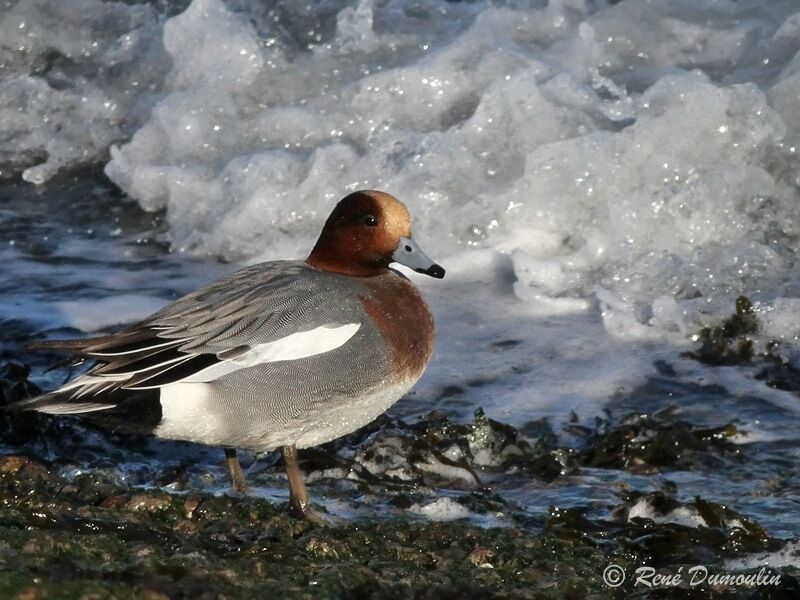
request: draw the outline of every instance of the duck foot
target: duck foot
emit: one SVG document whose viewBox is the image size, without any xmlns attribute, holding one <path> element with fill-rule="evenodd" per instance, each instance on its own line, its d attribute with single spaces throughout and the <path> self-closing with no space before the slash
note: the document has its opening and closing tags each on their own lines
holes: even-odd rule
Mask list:
<svg viewBox="0 0 800 600">
<path fill-rule="evenodd" d="M 315 510 L 309 506 L 300 508 L 293 503 L 291 498 L 286 509 L 288 514 L 292 517 L 297 519 L 306 520 L 317 526 L 324 527 L 336 527 L 345 525 L 345 521 L 324 513 Z"/>
<path fill-rule="evenodd" d="M 236 450 L 232 448 L 225 448 L 226 463 L 228 468 L 231 480 L 231 492 L 245 494 L 248 492 L 248 485 L 237 455 Z"/>
<path fill-rule="evenodd" d="M 342 525 L 343 522 L 328 515 L 324 515 L 310 508 L 308 494 L 298 462 L 297 449 L 294 445 L 282 447 L 283 456 L 290 488 L 290 498 L 287 508 L 288 513 L 292 516 L 299 519 L 305 519 L 319 526 L 324 526 L 328 527 Z"/>
</svg>

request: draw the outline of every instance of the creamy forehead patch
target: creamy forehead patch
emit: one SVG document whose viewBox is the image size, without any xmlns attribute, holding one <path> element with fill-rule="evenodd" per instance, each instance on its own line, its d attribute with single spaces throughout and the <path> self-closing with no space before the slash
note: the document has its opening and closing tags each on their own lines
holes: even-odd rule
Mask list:
<svg viewBox="0 0 800 600">
<path fill-rule="evenodd" d="M 384 225 L 387 230 L 399 237 L 410 237 L 411 233 L 411 217 L 407 208 L 404 204 L 388 193 L 377 191 L 370 191 L 368 194 L 380 204 L 383 213 Z"/>
</svg>

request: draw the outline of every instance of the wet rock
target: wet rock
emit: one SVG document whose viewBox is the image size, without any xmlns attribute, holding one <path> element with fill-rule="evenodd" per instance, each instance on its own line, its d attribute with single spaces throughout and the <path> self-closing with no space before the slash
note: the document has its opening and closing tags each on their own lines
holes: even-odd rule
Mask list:
<svg viewBox="0 0 800 600">
<path fill-rule="evenodd" d="M 33 479 L 41 478 L 47 476 L 47 467 L 26 457 L 12 455 L 8 456 L 0 457 L 0 474 Z"/>
<path fill-rule="evenodd" d="M 478 547 L 472 550 L 467 558 L 470 563 L 480 568 L 494 568 L 492 561 L 496 559 L 495 554 L 490 548 Z"/>
<path fill-rule="evenodd" d="M 339 554 L 333 543 L 317 537 L 310 537 L 305 544 L 305 551 L 311 555 L 317 557 L 339 559 Z"/>
<path fill-rule="evenodd" d="M 30 460 L 24 457 L 18 456 L 7 456 L 0 458 L 0 473 L 9 473 L 13 474 L 17 472 L 30 462 Z"/>
<path fill-rule="evenodd" d="M 12 456 L 0 457 L 0 590 L 11 598 L 27 592 L 54 597 L 241 597 L 301 597 L 607 597 L 609 590 L 601 581 L 602 569 L 608 563 L 677 565 L 689 560 L 717 562 L 754 551 L 770 552 L 782 545 L 746 516 L 703 499 L 679 500 L 677 487 L 665 485 L 660 493 L 627 492 L 603 519 L 587 508 L 553 509 L 549 515 L 533 515 L 503 495 L 513 482 L 538 486 L 588 467 L 648 473 L 739 459 L 740 448 L 730 442 L 736 425 L 717 428 L 699 427 L 678 419 L 673 411 L 600 419 L 591 425 L 569 423 L 570 448 L 543 419 L 515 429 L 477 411 L 471 423 L 458 423 L 436 412 L 411 422 L 383 417 L 370 426 L 322 448 L 303 452 L 300 459 L 310 481 L 325 479 L 327 493 L 387 507 L 395 517 L 325 529 L 287 517 L 281 504 L 250 497 L 216 496 L 197 487 L 186 497 L 136 487 L 136 481 L 190 489 L 200 477 L 189 458 L 167 461 L 132 478 L 114 465 L 131 451 L 124 438 L 102 435 L 65 419 L 42 419 L 27 430 L 1 433 L 22 441 Z M 261 461 L 255 475 L 284 478 L 282 465 L 276 457 Z M 500 530 L 465 524 L 463 516 L 482 520 L 484 515 L 507 526 Z"/>
<path fill-rule="evenodd" d="M 0 534 L 5 550 L 0 552 L 0 589 L 10 598 L 30 589 L 46 597 L 141 597 L 144 588 L 151 597 L 223 598 L 227 597 L 257 597 L 353 597 L 427 597 L 447 597 L 484 597 L 495 594 L 527 594 L 550 577 L 549 561 L 571 559 L 573 571 L 564 579 L 581 592 L 601 592 L 600 584 L 592 581 L 593 563 L 603 558 L 594 550 L 576 558 L 557 540 L 544 543 L 536 534 L 517 531 L 482 529 L 455 524 L 430 524 L 399 521 L 355 524 L 330 530 L 288 518 L 271 503 L 253 498 L 236 499 L 195 493 L 200 503 L 194 509 L 193 528 L 185 529 L 186 501 L 164 502 L 161 494 L 135 493 L 121 509 L 116 501 L 96 506 L 82 504 L 73 493 L 62 494 L 68 483 L 55 473 L 40 486 L 24 479 L 12 489 L 6 478 L 0 478 L 0 498 L 7 499 L 0 511 Z M 126 488 L 120 487 L 109 498 L 126 497 Z"/>
<path fill-rule="evenodd" d="M 124 495 L 116 494 L 106 498 L 101 502 L 99 506 L 110 509 L 114 509 L 116 510 L 125 507 L 128 503 L 129 498 Z"/>
<path fill-rule="evenodd" d="M 622 469 L 637 473 L 653 473 L 665 468 L 676 469 L 689 469 L 701 462 L 707 464 L 722 456 L 732 460 L 740 456 L 741 448 L 730 440 L 739 431 L 734 423 L 719 427 L 699 427 L 674 418 L 675 407 L 670 407 L 652 415 L 633 413 L 614 423 L 607 419 L 599 420 L 594 429 L 582 429 L 576 432 L 585 439 L 586 446 L 577 452 L 576 459 L 580 465 L 591 467 Z"/>
<path fill-rule="evenodd" d="M 43 458 L 52 454 L 53 449 L 62 443 L 69 444 L 85 437 L 78 431 L 83 431 L 75 422 L 67 419 L 55 419 L 50 416 L 32 412 L 1 411 L 4 406 L 39 395 L 42 391 L 29 380 L 30 368 L 26 365 L 12 361 L 0 364 L 0 443 L 26 450 L 31 455 Z"/>
<path fill-rule="evenodd" d="M 634 492 L 623 496 L 621 504 L 612 512 L 613 520 L 589 519 L 583 511 L 575 509 L 552 508 L 546 525 L 548 533 L 564 540 L 591 546 L 613 544 L 617 546 L 615 553 L 620 560 L 633 557 L 632 564 L 662 567 L 673 565 L 720 565 L 730 558 L 756 552 L 775 551 L 783 547 L 786 542 L 772 537 L 760 526 L 731 508 L 699 498 L 689 502 L 682 502 L 661 492 L 644 493 Z"/>
<path fill-rule="evenodd" d="M 764 365 L 754 377 L 758 380 L 764 381 L 768 386 L 773 388 L 800 394 L 800 370 L 786 359 L 777 353 L 777 344 L 769 344 L 767 351 L 763 356 L 763 361 Z"/>
<path fill-rule="evenodd" d="M 42 392 L 36 385 L 29 381 L 30 369 L 28 366 L 13 362 L 0 363 L 0 407 L 35 396 Z"/>
<path fill-rule="evenodd" d="M 643 564 L 674 566 L 691 559 L 711 564 L 750 552 L 778 550 L 783 543 L 731 508 L 700 499 L 682 502 L 674 494 L 630 492 L 623 496 L 609 519 L 598 519 L 579 509 L 553 509 L 542 532 L 536 528 L 482 528 L 457 522 L 434 523 L 392 519 L 372 523 L 356 522 L 329 530 L 287 517 L 280 506 L 254 497 L 236 498 L 197 492 L 186 498 L 155 492 L 134 492 L 121 483 L 107 483 L 106 501 L 85 503 L 62 475 L 52 471 L 40 482 L 7 474 L 0 476 L 0 588 L 11 599 L 29 591 L 45 597 L 143 597 L 144 591 L 152 598 L 321 597 L 418 597 L 605 598 L 610 592 L 601 579 L 602 569 L 612 561 L 628 567 Z M 478 499 L 503 509 L 508 502 L 478 489 L 462 497 L 477 505 Z"/>
<path fill-rule="evenodd" d="M 144 511 L 149 512 L 165 511 L 172 503 L 170 499 L 162 495 L 140 493 L 131 497 L 125 505 L 126 509 L 131 511 L 138 512 Z"/>
<path fill-rule="evenodd" d="M 714 366 L 725 366 L 741 364 L 751 364 L 759 369 L 754 376 L 757 380 L 764 381 L 769 387 L 800 394 L 800 369 L 795 355 L 791 360 L 784 355 L 793 356 L 794 349 L 777 340 L 760 341 L 758 352 L 754 342 L 754 334 L 758 333 L 760 325 L 751 303 L 746 297 L 742 296 L 737 299 L 735 313 L 716 326 L 703 328 L 698 334 L 699 348 L 681 355 Z"/>
<path fill-rule="evenodd" d="M 367 480 L 409 484 L 436 485 L 465 490 L 478 489 L 499 474 L 518 472 L 548 480 L 573 468 L 566 458 L 554 452 L 550 445 L 555 436 L 527 437 L 512 427 L 489 418 L 478 408 L 473 423 L 457 424 L 438 412 L 431 413 L 412 424 L 399 420 L 389 421 L 375 435 L 360 446 L 354 457 L 355 476 L 363 476 Z"/>
<path fill-rule="evenodd" d="M 182 505 L 184 509 L 186 518 L 193 518 L 197 509 L 202 501 L 200 497 L 194 496 L 189 496 Z"/>
<path fill-rule="evenodd" d="M 763 528 L 740 513 L 729 507 L 697 497 L 689 502 L 680 502 L 675 498 L 660 492 L 642 493 L 634 492 L 624 496 L 624 504 L 615 511 L 616 516 L 626 523 L 647 526 L 649 521 L 658 525 L 663 529 L 661 533 L 662 539 L 667 536 L 682 538 L 685 530 L 696 529 L 691 535 L 694 544 L 704 546 L 706 551 L 718 557 L 728 557 L 761 551 L 776 550 L 784 545 L 783 541 L 772 538 Z M 672 554 L 686 558 L 686 554 L 673 547 Z"/>
</svg>

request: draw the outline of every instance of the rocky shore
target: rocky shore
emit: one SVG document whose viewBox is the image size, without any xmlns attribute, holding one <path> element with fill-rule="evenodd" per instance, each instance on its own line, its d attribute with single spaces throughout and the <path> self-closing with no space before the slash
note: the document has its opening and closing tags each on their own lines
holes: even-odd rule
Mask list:
<svg viewBox="0 0 800 600">
<path fill-rule="evenodd" d="M 205 450 L 185 444 L 168 444 L 96 430 L 76 420 L 7 412 L 0 417 L 0 595 L 4 598 L 399 598 L 595 598 L 618 597 L 657 598 L 794 598 L 800 591 L 796 568 L 787 565 L 769 569 L 772 580 L 756 579 L 761 565 L 747 558 L 792 553 L 795 541 L 776 537 L 733 507 L 697 497 L 682 501 L 679 486 L 665 476 L 659 489 L 639 490 L 613 483 L 615 502 L 587 498 L 570 507 L 552 506 L 538 513 L 510 498 L 514 485 L 558 485 L 588 473 L 652 475 L 741 466 L 748 452 L 731 440 L 741 433 L 735 423 L 709 429 L 683 420 L 674 408 L 651 414 L 637 413 L 566 425 L 569 436 L 555 434 L 545 420 L 517 428 L 495 421 L 478 409 L 472 423 L 458 423 L 436 412 L 410 422 L 385 416 L 367 428 L 325 447 L 304 453 L 302 464 L 321 509 L 347 506 L 351 516 L 330 528 L 286 517 L 282 503 L 259 495 L 235 496 L 224 492 L 222 474 L 191 466 L 192 456 Z M 752 575 L 753 586 L 681 581 L 649 586 L 636 578 L 637 568 L 649 567 L 665 578 L 698 565 L 713 573 Z M 23 364 L 6 362 L 0 375 L 3 404 L 37 393 Z M 281 465 L 267 457 L 249 466 L 251 484 L 281 486 Z M 146 476 L 117 468 L 136 453 L 155 454 Z M 616 587 L 603 578 L 611 564 L 629 575 Z"/>
</svg>

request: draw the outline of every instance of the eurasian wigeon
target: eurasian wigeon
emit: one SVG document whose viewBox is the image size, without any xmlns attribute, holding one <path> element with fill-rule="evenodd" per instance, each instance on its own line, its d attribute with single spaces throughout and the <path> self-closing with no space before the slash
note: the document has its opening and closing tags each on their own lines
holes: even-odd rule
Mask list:
<svg viewBox="0 0 800 600">
<path fill-rule="evenodd" d="M 352 432 L 374 420 L 409 391 L 425 370 L 434 348 L 434 322 L 420 291 L 403 275 L 389 267 L 393 261 L 439 279 L 446 271 L 427 257 L 411 237 L 411 217 L 405 205 L 386 192 L 357 191 L 342 199 L 332 212 L 307 260 L 263 262 L 240 270 L 175 301 L 153 315 L 117 333 L 99 338 L 42 342 L 36 346 L 70 353 L 95 362 L 88 371 L 55 391 L 18 404 L 16 408 L 54 414 L 113 415 L 158 437 L 224 447 L 234 489 L 243 491 L 247 486 L 236 456 L 236 447 L 258 452 L 282 448 L 290 486 L 290 509 L 298 515 L 309 516 L 308 496 L 297 461 L 297 450 L 322 444 Z"/>
</svg>

